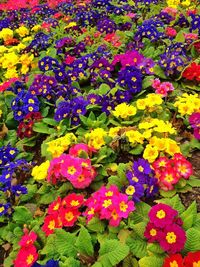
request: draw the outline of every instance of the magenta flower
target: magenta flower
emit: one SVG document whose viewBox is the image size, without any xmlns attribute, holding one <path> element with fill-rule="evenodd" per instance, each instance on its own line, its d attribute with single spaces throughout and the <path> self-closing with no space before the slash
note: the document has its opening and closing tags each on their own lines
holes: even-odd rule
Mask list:
<svg viewBox="0 0 200 267">
<path fill-rule="evenodd" d="M 149 222 L 146 227 L 144 234 L 145 238 L 149 239 L 148 240 L 148 242 L 152 243 L 156 241 L 158 241 L 161 231 L 161 229 L 155 226 L 153 223 Z"/>
<path fill-rule="evenodd" d="M 69 155 L 67 155 L 62 163 L 61 168 L 61 174 L 69 180 L 72 181 L 76 179 L 82 172 L 81 159 L 72 157 Z"/>
<path fill-rule="evenodd" d="M 152 207 L 148 215 L 149 215 L 150 221 L 155 224 L 156 227 L 158 227 L 162 228 L 168 225 L 172 224 L 172 223 L 174 219 L 178 214 L 178 212 L 177 211 L 173 209 L 169 206 L 165 204 L 160 203 Z"/>
<path fill-rule="evenodd" d="M 191 127 L 195 129 L 196 128 L 200 128 L 200 112 L 196 112 L 192 114 L 189 118 L 189 122 L 191 126 Z"/>
<path fill-rule="evenodd" d="M 179 226 L 175 224 L 173 224 L 166 226 L 166 227 L 160 235 L 159 241 L 160 245 L 166 252 L 170 254 L 174 254 L 181 251 L 184 247 L 186 240 L 186 234 L 184 230 Z"/>
<path fill-rule="evenodd" d="M 200 128 L 196 128 L 195 130 L 194 128 L 194 137 L 199 140 L 200 140 Z"/>
</svg>

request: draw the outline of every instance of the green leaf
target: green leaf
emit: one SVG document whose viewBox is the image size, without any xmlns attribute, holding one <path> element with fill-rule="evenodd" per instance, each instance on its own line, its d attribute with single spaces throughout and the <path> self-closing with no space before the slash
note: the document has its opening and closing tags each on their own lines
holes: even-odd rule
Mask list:
<svg viewBox="0 0 200 267">
<path fill-rule="evenodd" d="M 185 38 L 183 32 L 181 31 L 179 31 L 176 36 L 174 40 L 176 43 L 179 42 L 184 43 L 185 42 Z"/>
<path fill-rule="evenodd" d="M 50 234 L 47 238 L 46 243 L 45 241 L 45 246 L 43 248 L 40 252 L 41 255 L 48 255 L 49 259 L 51 258 L 55 258 L 54 257 L 57 253 L 57 249 L 55 245 L 55 236 L 53 233 L 51 236 Z"/>
<path fill-rule="evenodd" d="M 59 267 L 68 267 L 66 266 L 73 267 L 80 267 L 80 262 L 77 260 L 71 257 L 67 258 L 64 262 L 59 261 Z"/>
<path fill-rule="evenodd" d="M 147 76 L 143 79 L 142 84 L 142 88 L 145 89 L 151 86 L 154 79 L 154 76 Z"/>
<path fill-rule="evenodd" d="M 30 185 L 32 184 L 28 184 L 26 187 L 28 191 L 28 193 L 24 195 L 21 196 L 20 201 L 23 201 L 21 202 L 26 201 L 32 199 L 35 194 L 37 191 L 37 186 L 36 184 Z"/>
<path fill-rule="evenodd" d="M 87 225 L 87 228 L 92 231 L 102 233 L 104 231 L 105 227 L 105 223 L 96 217 L 95 217 L 91 219 Z"/>
<path fill-rule="evenodd" d="M 163 70 L 159 65 L 155 65 L 154 67 L 154 71 L 155 75 L 156 75 L 161 78 L 166 79 L 167 78 Z"/>
<path fill-rule="evenodd" d="M 187 208 L 187 210 L 183 212 L 180 216 L 180 217 L 183 221 L 183 228 L 186 230 L 192 227 L 197 217 L 197 205 L 195 201 Z"/>
<path fill-rule="evenodd" d="M 58 126 L 58 122 L 56 121 L 52 118 L 45 118 L 44 117 L 43 122 L 47 124 L 55 127 L 56 126 Z"/>
<path fill-rule="evenodd" d="M 176 194 L 176 190 L 165 191 L 163 190 L 159 190 L 161 196 L 165 197 L 163 198 L 168 198 L 172 197 Z"/>
<path fill-rule="evenodd" d="M 88 231 L 85 227 L 82 226 L 76 241 L 76 244 L 75 244 L 77 248 L 78 252 L 79 252 L 84 255 L 87 255 L 92 256 L 94 253 L 93 245 L 92 244 L 91 237 Z"/>
<path fill-rule="evenodd" d="M 120 262 L 127 256 L 129 252 L 129 248 L 127 245 L 123 244 L 122 244 L 117 240 L 107 240 L 101 244 L 99 252 L 98 263 L 99 261 L 102 265 L 102 267 L 110 267 L 115 266 Z"/>
<path fill-rule="evenodd" d="M 141 222 L 136 224 L 133 223 L 135 222 L 131 223 L 130 223 L 129 227 L 134 230 L 135 233 L 142 239 L 144 239 L 144 232 L 146 227 L 146 223 L 145 222 Z"/>
<path fill-rule="evenodd" d="M 46 134 L 51 134 L 56 132 L 56 130 L 52 128 L 50 128 L 46 123 L 40 122 L 38 122 L 33 125 L 33 130 L 36 132 Z"/>
<path fill-rule="evenodd" d="M 200 187 L 200 179 L 199 178 L 194 176 L 190 176 L 189 180 L 187 180 L 187 184 L 188 184 L 193 187 Z"/>
<path fill-rule="evenodd" d="M 57 251 L 60 255 L 64 255 L 70 257 L 75 257 L 77 254 L 77 250 L 75 246 L 76 240 L 76 236 L 62 229 L 56 229 L 55 232 L 55 247 Z"/>
<path fill-rule="evenodd" d="M 148 254 L 152 253 L 155 254 L 161 254 L 165 253 L 163 249 L 162 249 L 158 243 L 148 243 L 147 247 L 147 251 L 151 253 Z"/>
<path fill-rule="evenodd" d="M 148 222 L 149 218 L 148 217 L 148 213 L 151 207 L 147 203 L 141 202 L 136 204 L 136 209 L 129 217 L 130 224 L 133 220 L 134 223 L 144 222 Z"/>
<path fill-rule="evenodd" d="M 147 256 L 143 258 L 139 261 L 139 267 L 162 267 L 163 263 L 164 257 L 152 256 Z"/>
<path fill-rule="evenodd" d="M 186 231 L 186 233 L 187 239 L 184 250 L 185 253 L 191 252 L 198 251 L 200 250 L 200 241 L 199 243 L 200 237 L 200 231 L 196 229 L 192 228 L 191 228 Z"/>
<path fill-rule="evenodd" d="M 138 144 L 135 148 L 129 151 L 130 154 L 135 155 L 140 155 L 144 149 L 144 147 L 140 144 Z"/>
<path fill-rule="evenodd" d="M 32 215 L 31 213 L 26 207 L 22 206 L 18 206 L 13 210 L 15 210 L 13 214 L 13 219 L 16 223 L 21 224 L 25 224 L 29 223 L 32 219 Z"/>
<path fill-rule="evenodd" d="M 110 86 L 106 84 L 102 83 L 104 84 L 101 84 L 98 90 L 98 93 L 101 95 L 106 95 L 110 90 Z"/>
<path fill-rule="evenodd" d="M 146 256 L 147 254 L 147 243 L 146 241 L 139 238 L 133 237 L 135 238 L 129 237 L 127 240 L 127 245 L 129 246 L 130 250 L 133 255 L 134 256 L 138 258 L 142 258 Z"/>
</svg>

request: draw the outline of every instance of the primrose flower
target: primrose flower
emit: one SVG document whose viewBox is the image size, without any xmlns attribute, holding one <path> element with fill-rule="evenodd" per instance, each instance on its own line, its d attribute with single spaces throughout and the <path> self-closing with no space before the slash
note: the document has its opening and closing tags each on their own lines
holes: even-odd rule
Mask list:
<svg viewBox="0 0 200 267">
<path fill-rule="evenodd" d="M 196 251 L 198 252 L 189 252 L 185 258 L 184 259 L 184 266 L 187 267 L 198 267 L 200 263 L 200 251 Z"/>
<path fill-rule="evenodd" d="M 33 242 L 35 242 L 37 238 L 37 234 L 35 232 L 31 231 L 30 233 L 25 233 L 25 234 L 21 239 L 19 243 L 20 246 L 23 247 L 27 247 L 33 244 L 35 243 Z"/>
<path fill-rule="evenodd" d="M 31 175 L 33 176 L 35 180 L 43 180 L 47 177 L 48 171 L 48 169 L 50 165 L 50 161 L 48 160 L 46 161 L 40 165 L 39 166 L 35 166 L 32 170 L 32 171 Z"/>
<path fill-rule="evenodd" d="M 62 228 L 62 223 L 61 218 L 54 214 L 50 214 L 52 215 L 47 215 L 44 220 L 44 225 L 43 223 L 42 230 L 45 232 L 46 236 L 47 236 L 53 233 L 56 228 Z"/>
<path fill-rule="evenodd" d="M 16 28 L 16 33 L 18 33 L 20 37 L 23 37 L 29 34 L 29 32 L 28 28 L 27 28 L 24 26 L 20 26 L 17 30 Z"/>
<path fill-rule="evenodd" d="M 13 31 L 11 29 L 7 28 L 3 28 L 0 32 L 0 38 L 1 38 L 5 41 L 6 41 L 13 38 Z"/>
<path fill-rule="evenodd" d="M 148 215 L 149 215 L 150 221 L 157 227 L 164 227 L 172 223 L 173 223 L 174 218 L 178 215 L 178 213 L 177 211 L 173 209 L 169 206 L 165 204 L 160 203 L 152 207 Z"/>
<path fill-rule="evenodd" d="M 155 226 L 153 223 L 149 222 L 148 223 L 145 230 L 144 235 L 144 237 L 148 239 L 148 242 L 152 243 L 159 240 L 159 236 L 161 231 L 161 229 Z"/>
<path fill-rule="evenodd" d="M 106 131 L 104 129 L 100 128 L 97 128 L 91 131 L 91 132 L 86 134 L 85 136 L 88 141 L 88 143 L 89 147 L 93 147 L 94 149 L 99 150 L 104 144 L 105 146 L 105 142 L 104 137 L 108 136 L 107 135 Z"/>
<path fill-rule="evenodd" d="M 65 156 L 64 160 L 61 165 L 61 174 L 65 177 L 70 180 L 72 180 L 76 179 L 76 177 L 80 175 L 82 171 L 81 160 L 78 158 L 71 157 L 70 155 L 66 155 L 66 158 Z"/>
<path fill-rule="evenodd" d="M 136 108 L 133 106 L 127 105 L 126 103 L 122 103 L 116 106 L 114 112 L 113 110 L 113 115 L 118 118 L 121 117 L 122 119 L 126 119 L 130 117 L 130 116 L 134 116 L 136 113 Z"/>
<path fill-rule="evenodd" d="M 168 253 L 173 254 L 181 251 L 184 247 L 186 240 L 186 234 L 184 230 L 179 226 L 175 224 L 168 224 L 161 234 L 159 242 L 161 247 Z"/>
<path fill-rule="evenodd" d="M 174 254 L 167 256 L 164 261 L 163 266 L 164 267 L 170 267 L 174 266 L 181 267 L 185 267 L 185 266 L 189 267 L 189 265 L 184 265 L 183 263 L 183 259 L 181 254 Z M 190 266 L 193 267 L 193 265 Z"/>
</svg>

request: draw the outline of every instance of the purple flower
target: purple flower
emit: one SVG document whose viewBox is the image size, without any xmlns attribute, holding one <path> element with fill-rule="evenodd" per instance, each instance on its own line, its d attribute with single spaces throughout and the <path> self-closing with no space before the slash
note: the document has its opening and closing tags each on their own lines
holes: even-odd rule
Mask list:
<svg viewBox="0 0 200 267">
<path fill-rule="evenodd" d="M 147 174 L 147 175 L 151 173 L 152 170 L 148 161 L 142 158 L 140 158 L 136 161 L 134 161 L 133 166 L 134 173 L 137 175 L 146 174 Z"/>
<path fill-rule="evenodd" d="M 10 204 L 8 203 L 6 204 L 0 204 L 0 216 L 2 216 L 6 214 L 10 206 Z"/>
<path fill-rule="evenodd" d="M 142 184 L 138 183 L 135 183 L 133 182 L 125 188 L 125 193 L 129 196 L 131 196 L 133 201 L 135 202 L 139 202 L 141 197 L 144 195 L 144 188 Z"/>
<path fill-rule="evenodd" d="M 17 186 L 12 186 L 11 188 L 11 192 L 17 196 L 20 196 L 22 194 L 27 194 L 27 192 L 28 192 L 26 187 L 19 185 L 15 185 Z"/>
</svg>

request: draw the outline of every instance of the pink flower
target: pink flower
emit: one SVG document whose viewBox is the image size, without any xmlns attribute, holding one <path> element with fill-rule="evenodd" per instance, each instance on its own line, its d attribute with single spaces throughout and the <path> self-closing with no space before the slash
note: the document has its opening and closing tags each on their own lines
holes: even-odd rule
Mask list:
<svg viewBox="0 0 200 267">
<path fill-rule="evenodd" d="M 192 165 L 189 161 L 185 160 L 180 160 L 182 161 L 176 161 L 175 166 L 177 170 L 178 174 L 181 177 L 179 178 L 189 179 L 189 177 L 193 174 L 193 170 Z"/>
<path fill-rule="evenodd" d="M 71 147 L 69 151 L 69 154 L 72 156 L 77 157 L 81 157 L 81 153 L 82 154 L 88 157 L 89 149 L 88 145 L 83 143 L 79 143 L 81 144 L 76 144 Z"/>
<path fill-rule="evenodd" d="M 26 233 L 21 239 L 19 243 L 20 246 L 23 247 L 28 247 L 32 245 L 33 245 L 37 238 L 37 234 L 35 232 L 31 231 L 30 233 Z"/>
<path fill-rule="evenodd" d="M 158 89 L 160 87 L 161 83 L 161 81 L 157 78 L 153 80 L 152 86 L 154 89 Z"/>
<path fill-rule="evenodd" d="M 61 218 L 63 226 L 67 227 L 71 227 L 74 226 L 75 222 L 77 221 L 78 217 L 81 213 L 77 210 L 75 209 L 65 208 L 61 208 L 60 213 Z"/>
<path fill-rule="evenodd" d="M 158 241 L 159 235 L 161 231 L 161 229 L 160 229 L 153 224 L 154 223 L 149 222 L 146 227 L 144 234 L 145 238 L 149 239 L 148 240 L 148 242 L 152 243 L 156 241 Z"/>
<path fill-rule="evenodd" d="M 177 9 L 169 7 L 167 7 L 163 9 L 162 12 L 168 13 L 170 15 L 174 17 L 175 17 L 178 11 Z"/>
<path fill-rule="evenodd" d="M 63 161 L 61 165 L 61 174 L 66 178 L 71 181 L 74 180 L 76 180 L 79 175 L 81 175 L 82 172 L 81 159 L 73 157 L 67 154 Z"/>
<path fill-rule="evenodd" d="M 133 13 L 130 12 L 126 15 L 130 18 L 134 18 L 136 15 L 137 14 Z"/>
<path fill-rule="evenodd" d="M 160 235 L 159 241 L 160 245 L 166 252 L 170 254 L 174 254 L 181 251 L 184 247 L 186 240 L 186 234 L 184 230 L 179 226 L 175 224 L 170 224 L 166 226 L 166 227 Z"/>
<path fill-rule="evenodd" d="M 198 34 L 192 33 L 184 33 L 185 39 L 188 40 L 188 39 L 191 40 L 189 39 L 196 40 L 198 39 Z"/>
<path fill-rule="evenodd" d="M 179 179 L 179 175 L 178 177 L 176 170 L 173 168 L 172 168 L 169 167 L 164 170 L 159 178 L 160 180 L 160 185 L 162 189 L 166 191 L 171 190 L 173 190 L 173 185 L 178 183 Z"/>
<path fill-rule="evenodd" d="M 43 232 L 45 232 L 46 236 L 50 235 L 51 234 L 55 232 L 53 231 L 57 228 L 62 228 L 62 222 L 60 217 L 54 214 L 50 215 L 47 215 L 44 220 L 44 223 L 42 227 Z"/>
<path fill-rule="evenodd" d="M 170 37 L 175 37 L 177 33 L 175 29 L 171 27 L 167 27 L 165 30 L 166 35 Z"/>
<path fill-rule="evenodd" d="M 65 60 L 64 62 L 68 65 L 69 65 L 74 62 L 75 58 L 75 57 L 68 55 L 66 55 Z"/>
<path fill-rule="evenodd" d="M 35 246 L 32 245 L 27 248 L 22 248 L 17 255 L 17 257 L 14 262 L 14 267 L 31 267 L 37 259 L 38 258 L 38 254 L 36 249 Z"/>
<path fill-rule="evenodd" d="M 158 227 L 162 228 L 172 223 L 174 219 L 178 214 L 178 212 L 167 205 L 162 203 L 160 203 L 152 207 L 148 214 L 151 222 L 154 223 L 155 226 Z"/>
<path fill-rule="evenodd" d="M 194 131 L 194 137 L 199 140 L 200 140 L 200 128 L 195 128 Z"/>
</svg>

